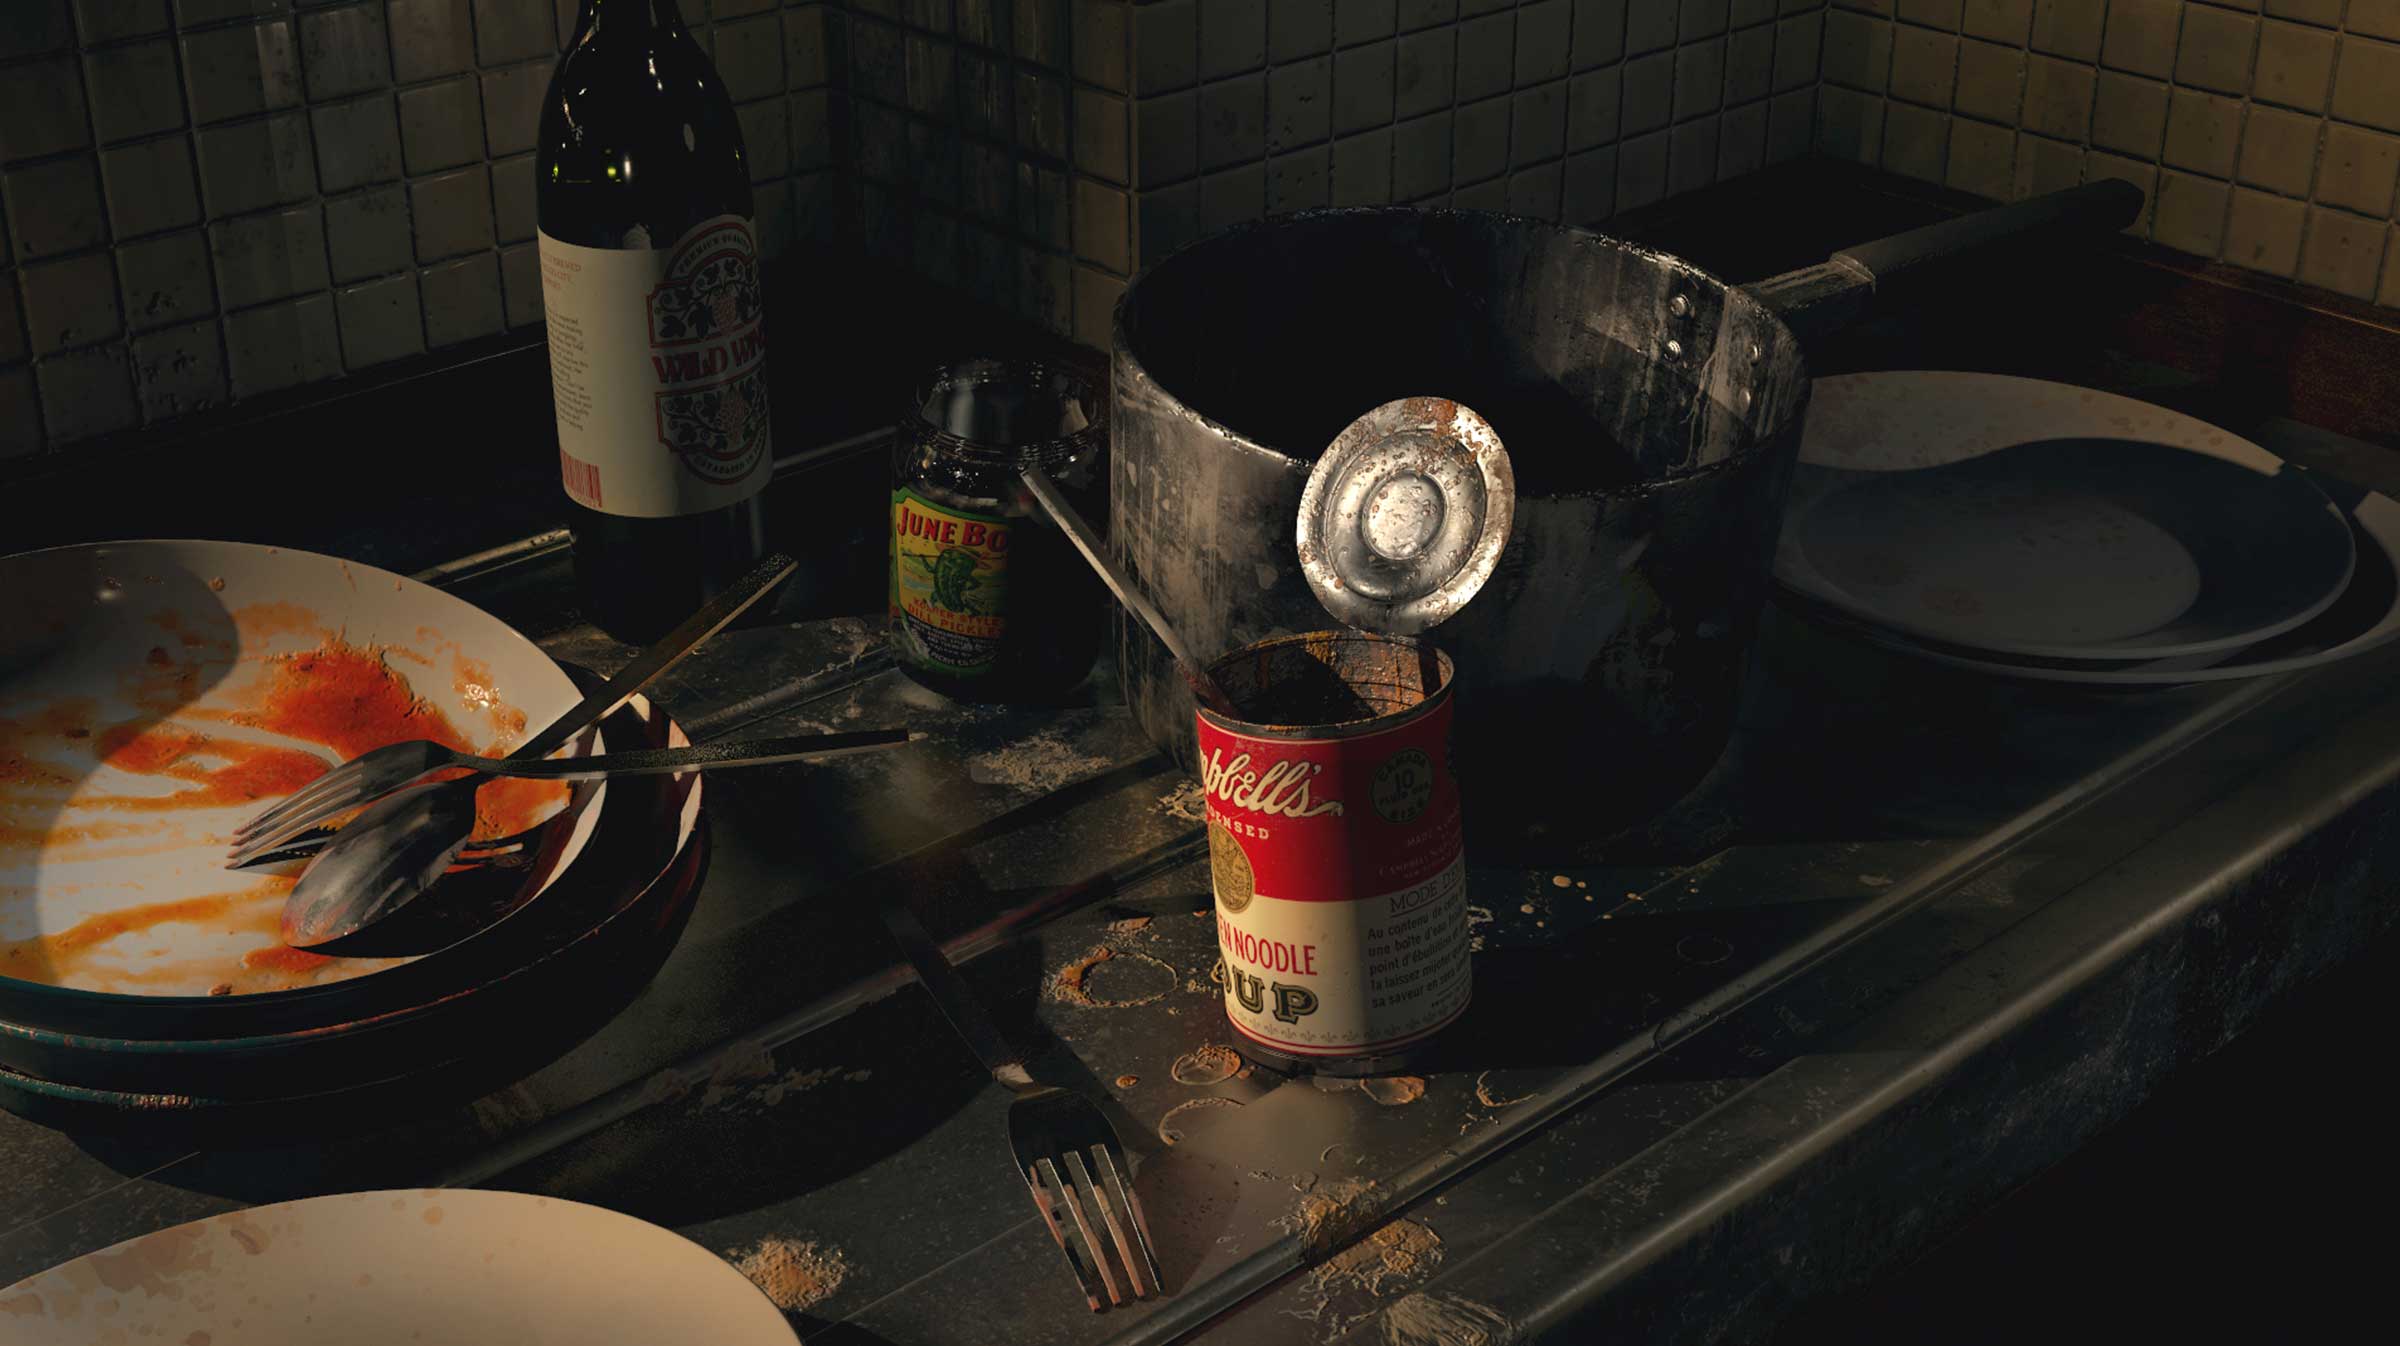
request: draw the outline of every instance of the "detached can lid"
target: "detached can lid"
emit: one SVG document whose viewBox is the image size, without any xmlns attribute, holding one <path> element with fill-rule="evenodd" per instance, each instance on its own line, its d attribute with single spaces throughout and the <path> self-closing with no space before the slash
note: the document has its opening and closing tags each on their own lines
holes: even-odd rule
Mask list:
<svg viewBox="0 0 2400 1346">
<path fill-rule="evenodd" d="M 1326 611 L 1349 627 L 1402 636 L 1426 631 L 1453 615 L 1479 591 L 1495 570 L 1513 518 L 1514 488 L 1512 466 L 1495 431 L 1479 414 L 1447 398 L 1417 397 L 1386 403 L 1351 423 L 1319 457 L 1304 491 L 1297 521 L 1298 555 L 1306 578 Z"/>
</svg>

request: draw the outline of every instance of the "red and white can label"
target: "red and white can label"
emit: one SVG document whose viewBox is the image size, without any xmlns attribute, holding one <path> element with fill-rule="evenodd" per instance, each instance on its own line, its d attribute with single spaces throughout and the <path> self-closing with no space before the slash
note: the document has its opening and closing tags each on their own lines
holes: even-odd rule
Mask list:
<svg viewBox="0 0 2400 1346">
<path fill-rule="evenodd" d="M 1381 1053 L 1430 1034 L 1464 1011 L 1471 987 L 1459 797 L 1449 764 L 1450 700 L 1445 695 L 1427 712 L 1390 730 L 1337 739 L 1252 738 L 1199 720 L 1198 732 L 1227 1015 L 1237 1032 L 1288 1055 L 1342 1057 Z"/>
</svg>

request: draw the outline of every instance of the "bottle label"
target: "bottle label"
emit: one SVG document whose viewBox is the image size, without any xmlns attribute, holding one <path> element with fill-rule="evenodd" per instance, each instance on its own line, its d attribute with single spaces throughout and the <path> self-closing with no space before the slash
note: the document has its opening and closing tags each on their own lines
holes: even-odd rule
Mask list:
<svg viewBox="0 0 2400 1346">
<path fill-rule="evenodd" d="M 1011 526 L 1006 519 L 952 510 L 905 488 L 894 491 L 891 607 L 898 619 L 907 654 L 920 665 L 949 674 L 972 676 L 989 672 L 997 660 L 1005 630 L 1007 570 Z"/>
<path fill-rule="evenodd" d="M 755 235 L 750 220 L 728 214 L 703 222 L 666 248 L 603 249 L 567 243 L 542 233 L 539 242 L 563 482 L 570 497 L 588 508 L 622 516 L 658 518 L 702 513 L 737 503 L 763 490 L 771 474 L 763 308 Z"/>
</svg>

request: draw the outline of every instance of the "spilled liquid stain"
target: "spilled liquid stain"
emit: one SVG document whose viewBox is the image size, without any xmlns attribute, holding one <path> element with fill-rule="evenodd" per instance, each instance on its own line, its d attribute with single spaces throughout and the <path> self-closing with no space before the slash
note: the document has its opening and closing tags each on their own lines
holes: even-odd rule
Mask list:
<svg viewBox="0 0 2400 1346">
<path fill-rule="evenodd" d="M 279 916 L 293 877 L 231 874 L 218 867 L 233 825 L 307 784 L 339 762 L 391 743 L 419 738 L 480 755 L 501 755 L 523 729 L 524 715 L 500 701 L 488 671 L 460 657 L 455 671 L 464 711 L 496 730 L 492 740 L 478 745 L 394 667 L 388 651 L 351 645 L 321 629 L 315 616 L 291 604 L 261 604 L 234 613 L 244 640 L 313 635 L 312 647 L 282 654 L 236 658 L 225 641 L 193 634 L 170 612 L 151 617 L 159 642 L 97 695 L 58 696 L 0 717 L 0 933 L 0 976 L 92 990 L 144 994 L 248 994 L 341 980 L 400 960 L 336 959 L 288 948 L 279 941 Z M 563 781 L 489 781 L 477 791 L 475 839 L 522 833 L 563 806 L 570 788 Z M 48 930 L 31 904 L 69 898 L 86 893 L 81 920 Z M 122 892 L 126 901 L 90 912 L 94 890 Z"/>
</svg>

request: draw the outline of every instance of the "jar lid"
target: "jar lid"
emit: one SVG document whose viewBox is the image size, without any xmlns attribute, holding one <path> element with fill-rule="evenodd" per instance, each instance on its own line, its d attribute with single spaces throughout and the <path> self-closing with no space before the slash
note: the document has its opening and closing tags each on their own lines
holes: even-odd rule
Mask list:
<svg viewBox="0 0 2400 1346">
<path fill-rule="evenodd" d="M 1432 628 L 1462 609 L 1492 575 L 1509 534 L 1514 504 L 1513 470 L 1496 432 L 1479 414 L 1447 398 L 1418 397 L 1389 402 L 1362 416 L 1343 431 L 1318 459 L 1304 491 L 1297 522 L 1298 552 L 1304 575 L 1327 612 L 1350 627 L 1387 634 L 1413 634 Z"/>
</svg>

